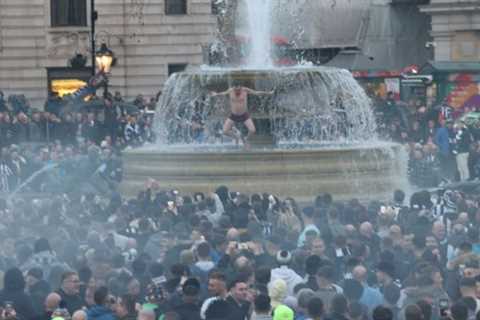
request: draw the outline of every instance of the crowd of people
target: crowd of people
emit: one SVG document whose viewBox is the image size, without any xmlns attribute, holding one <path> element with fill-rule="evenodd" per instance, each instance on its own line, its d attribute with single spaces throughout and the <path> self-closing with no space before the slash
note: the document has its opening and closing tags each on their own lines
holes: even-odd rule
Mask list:
<svg viewBox="0 0 480 320">
<path fill-rule="evenodd" d="M 89 193 L 30 199 L 19 198 L 0 202 L 2 242 L 0 254 L 1 285 L 0 298 L 2 320 L 22 319 L 109 319 L 254 320 L 263 319 L 286 320 L 302 319 L 361 320 L 430 320 L 441 319 L 462 320 L 475 319 L 480 306 L 480 202 L 478 196 L 447 190 L 431 194 L 426 191 L 414 193 L 407 204 L 404 192 L 397 190 L 390 201 L 362 203 L 354 199 L 348 202 L 338 202 L 328 194 L 322 194 L 301 207 L 291 198 L 282 199 L 270 194 L 241 195 L 221 185 L 214 193 L 185 195 L 175 190 L 159 190 L 157 181 L 149 180 L 135 199 L 124 199 L 116 192 L 108 198 Z"/>
<path fill-rule="evenodd" d="M 480 320 L 480 196 L 449 189 L 416 192 L 408 199 L 403 191 L 397 189 L 390 200 L 364 203 L 356 199 L 346 202 L 337 201 L 329 194 L 321 194 L 309 203 L 299 204 L 292 198 L 281 199 L 269 193 L 246 195 L 221 185 L 212 193 L 183 194 L 176 190 L 161 190 L 157 181 L 150 179 L 135 199 L 124 198 L 114 187 L 122 180 L 121 150 L 153 140 L 151 109 L 141 98 L 136 98 L 137 111 L 129 113 L 118 94 L 102 101 L 102 108 L 78 112 L 52 96 L 42 112 L 33 110 L 21 96 L 5 99 L 0 93 L 0 191 L 11 193 L 37 173 L 43 175 L 27 185 L 28 190 L 48 194 L 0 199 L 0 229 L 2 233 L 0 251 L 0 320 L 158 320 L 441 320 Z M 466 180 L 477 178 L 477 129 L 464 121 L 443 103 L 440 107 L 403 106 L 390 96 L 377 106 L 380 130 L 391 135 L 392 139 L 408 146 L 411 156 L 409 169 L 412 181 L 422 187 L 437 186 L 441 180 Z"/>
<path fill-rule="evenodd" d="M 97 98 L 83 105 L 79 108 L 65 99 L 63 100 L 53 94 L 47 101 L 43 111 L 31 107 L 27 99 L 22 95 L 11 95 L 5 100 L 0 90 L 0 192 L 10 192 L 14 190 L 35 173 L 47 166 L 52 166 L 52 170 L 44 172 L 23 191 L 44 192 L 56 192 L 60 190 L 69 191 L 80 186 L 77 182 L 90 182 L 99 172 L 104 179 L 103 185 L 121 182 L 121 151 L 127 148 L 137 147 L 154 141 L 153 118 L 158 96 L 147 101 L 143 96 L 139 95 L 130 103 L 126 103 L 119 93 L 102 99 Z M 94 186 L 98 185 L 99 180 L 97 178 Z M 71 170 L 71 168 L 80 168 L 80 170 Z"/>
<path fill-rule="evenodd" d="M 67 99 L 61 99 L 53 93 L 47 100 L 43 110 L 32 108 L 26 98 L 22 95 L 12 95 L 5 99 L 3 94 L 0 90 L 0 143 L 0 147 L 7 147 L 13 144 L 35 143 L 39 144 L 59 141 L 64 145 L 76 146 L 81 141 L 100 145 L 105 138 L 109 138 L 112 142 L 114 147 L 120 150 L 129 146 L 137 146 L 146 142 L 154 141 L 154 134 L 152 126 L 154 112 L 158 97 L 152 98 L 148 101 L 141 95 L 137 96 L 132 102 L 126 103 L 119 92 L 104 98 L 94 97 L 91 101 L 79 104 L 78 102 L 72 103 Z"/>
<path fill-rule="evenodd" d="M 421 102 L 412 99 L 409 104 L 395 100 L 393 93 L 389 93 L 385 100 L 377 101 L 376 110 L 379 126 L 384 136 L 390 136 L 392 140 L 407 145 L 410 156 L 409 171 L 411 182 L 415 185 L 422 187 L 434 187 L 443 182 L 462 181 L 472 180 L 480 178 L 480 121 L 470 121 L 463 116 L 471 112 L 477 112 L 477 107 L 467 107 L 460 110 L 456 110 L 448 105 L 446 100 L 436 106 L 427 107 Z"/>
</svg>

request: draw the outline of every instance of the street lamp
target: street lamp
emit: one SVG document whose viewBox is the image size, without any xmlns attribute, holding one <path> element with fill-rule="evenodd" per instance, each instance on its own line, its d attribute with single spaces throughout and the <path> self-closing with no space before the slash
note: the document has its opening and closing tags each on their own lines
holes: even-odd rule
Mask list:
<svg viewBox="0 0 480 320">
<path fill-rule="evenodd" d="M 105 43 L 104 42 L 101 46 L 100 50 L 97 51 L 95 56 L 96 64 L 99 69 L 100 72 L 106 73 L 110 73 L 110 71 L 115 59 L 114 53 L 109 49 Z"/>
<path fill-rule="evenodd" d="M 96 64 L 101 74 L 105 75 L 104 92 L 104 97 L 108 97 L 108 75 L 110 72 L 112 66 L 116 63 L 116 59 L 113 51 L 109 49 L 105 43 L 102 43 L 100 49 L 96 52 L 95 56 Z"/>
</svg>

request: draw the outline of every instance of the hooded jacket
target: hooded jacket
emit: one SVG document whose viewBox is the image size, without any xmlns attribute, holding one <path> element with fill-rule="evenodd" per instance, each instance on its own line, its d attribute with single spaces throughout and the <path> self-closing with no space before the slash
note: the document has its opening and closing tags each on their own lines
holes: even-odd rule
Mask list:
<svg viewBox="0 0 480 320">
<path fill-rule="evenodd" d="M 303 280 L 295 271 L 291 269 L 287 266 L 281 266 L 278 268 L 276 268 L 271 271 L 271 282 L 276 281 L 274 280 L 280 279 L 284 280 L 287 284 L 287 294 L 291 296 L 294 296 L 294 290 L 295 286 L 303 282 Z"/>
<path fill-rule="evenodd" d="M 104 306 L 100 305 L 96 305 L 89 309 L 87 313 L 87 318 L 90 320 L 116 320 L 116 318 L 113 313 L 110 309 Z"/>
</svg>

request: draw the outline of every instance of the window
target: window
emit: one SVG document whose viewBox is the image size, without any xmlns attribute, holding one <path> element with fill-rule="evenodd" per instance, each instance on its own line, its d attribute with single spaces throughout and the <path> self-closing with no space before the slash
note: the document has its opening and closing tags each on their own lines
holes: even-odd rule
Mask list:
<svg viewBox="0 0 480 320">
<path fill-rule="evenodd" d="M 172 75 L 174 73 L 181 72 L 185 70 L 187 66 L 187 64 L 169 64 L 168 67 L 168 76 Z"/>
<path fill-rule="evenodd" d="M 87 26 L 87 7 L 86 0 L 51 0 L 51 23 L 52 27 L 79 26 Z"/>
<path fill-rule="evenodd" d="M 187 0 L 165 0 L 165 13 L 168 15 L 182 15 L 187 14 Z"/>
</svg>

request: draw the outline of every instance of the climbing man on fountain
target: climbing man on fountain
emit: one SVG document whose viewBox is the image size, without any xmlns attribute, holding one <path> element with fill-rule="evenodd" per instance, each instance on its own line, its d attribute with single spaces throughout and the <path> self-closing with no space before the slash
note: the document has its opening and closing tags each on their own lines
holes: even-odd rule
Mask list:
<svg viewBox="0 0 480 320">
<path fill-rule="evenodd" d="M 223 128 L 223 134 L 233 138 L 238 145 L 239 140 L 242 140 L 246 149 L 250 149 L 249 138 L 256 133 L 256 129 L 254 123 L 248 112 L 248 106 L 247 102 L 249 94 L 256 95 L 271 95 L 275 92 L 273 90 L 269 92 L 263 91 L 256 91 L 246 87 L 244 87 L 239 84 L 234 84 L 234 86 L 223 92 L 218 93 L 214 92 L 210 93 L 212 97 L 219 96 L 229 96 L 230 101 L 231 113 L 229 117 L 225 121 Z M 242 136 L 240 132 L 233 126 L 237 123 L 242 123 L 248 128 L 248 134 L 246 138 Z"/>
</svg>

